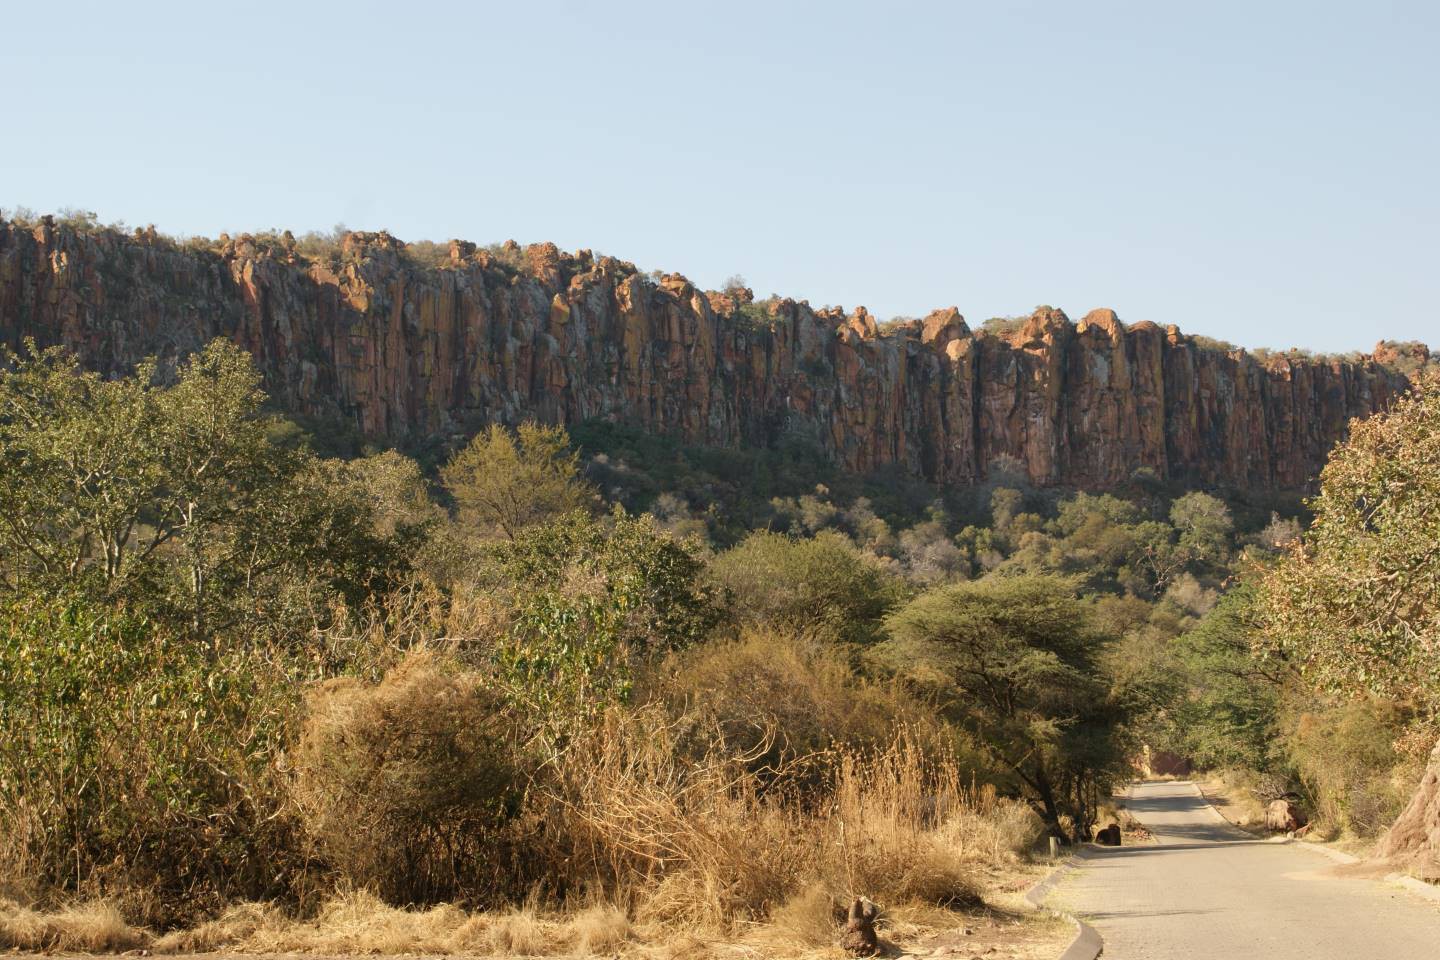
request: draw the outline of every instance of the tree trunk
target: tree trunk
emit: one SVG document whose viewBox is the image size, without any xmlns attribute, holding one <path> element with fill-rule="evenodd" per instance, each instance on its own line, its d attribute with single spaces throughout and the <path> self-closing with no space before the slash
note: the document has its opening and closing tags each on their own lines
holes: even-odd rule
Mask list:
<svg viewBox="0 0 1440 960">
<path fill-rule="evenodd" d="M 1060 814 L 1049 779 L 1043 766 L 1037 766 L 1033 784 L 1039 797 L 1041 808 L 1040 813 L 1042 821 L 1065 843 L 1073 843 L 1074 839 L 1063 830 L 1060 823 Z"/>
<path fill-rule="evenodd" d="M 1440 742 L 1430 755 L 1426 770 L 1410 802 L 1391 827 L 1381 839 L 1376 851 L 1378 857 L 1388 859 L 1427 880 L 1440 882 Z"/>
</svg>

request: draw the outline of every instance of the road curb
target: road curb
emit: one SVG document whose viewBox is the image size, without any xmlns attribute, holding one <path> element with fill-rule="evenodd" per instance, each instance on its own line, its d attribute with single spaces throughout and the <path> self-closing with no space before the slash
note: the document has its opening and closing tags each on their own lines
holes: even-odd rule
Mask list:
<svg viewBox="0 0 1440 960">
<path fill-rule="evenodd" d="M 1052 913 L 1070 920 L 1076 927 L 1076 935 L 1057 960 L 1094 960 L 1103 952 L 1103 940 L 1095 929 L 1069 912 L 1044 906 L 1043 902 L 1067 873 L 1081 865 L 1088 856 L 1088 851 L 1078 850 L 1024 893 L 1024 899 L 1035 910 L 1048 909 Z"/>
<path fill-rule="evenodd" d="M 1361 862 L 1360 858 L 1342 851 L 1330 848 L 1320 844 L 1294 837 L 1287 837 L 1276 842 L 1298 845 L 1343 864 L 1353 864 Z"/>
<path fill-rule="evenodd" d="M 1433 902 L 1440 903 L 1440 888 L 1410 875 L 1399 873 L 1393 873 L 1385 876 L 1386 881 L 1400 885 L 1410 892 Z"/>
<path fill-rule="evenodd" d="M 1314 852 L 1339 863 L 1347 865 L 1361 863 L 1362 858 L 1315 842 L 1292 836 L 1284 836 L 1262 841 L 1287 845 L 1294 845 Z M 1436 903 L 1440 903 L 1440 888 L 1403 873 L 1390 873 L 1383 877 L 1384 881 L 1400 886 L 1410 893 Z M 1195 787 L 1207 805 L 1223 818 L 1223 817 L 1197 782 Z"/>
</svg>

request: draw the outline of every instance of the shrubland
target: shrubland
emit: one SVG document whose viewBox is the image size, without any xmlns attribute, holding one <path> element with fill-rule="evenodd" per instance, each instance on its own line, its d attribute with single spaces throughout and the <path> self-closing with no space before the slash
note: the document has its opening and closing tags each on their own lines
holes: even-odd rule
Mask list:
<svg viewBox="0 0 1440 960">
<path fill-rule="evenodd" d="M 1330 815 L 1370 829 L 1390 816 L 1406 784 L 1356 792 L 1428 707 L 1378 688 L 1362 703 L 1303 698 L 1302 639 L 1256 638 L 1281 581 L 1255 580 L 1245 564 L 1292 565 L 1304 516 L 1295 503 L 1172 489 L 1146 474 L 1105 495 L 1037 489 L 1010 463 L 972 490 L 942 492 L 905 478 L 840 474 L 793 430 L 772 450 L 691 449 L 610 424 L 493 427 L 421 464 L 391 450 L 332 459 L 304 428 L 271 414 L 247 356 L 218 342 L 181 365 L 144 364 L 129 377 L 101 380 L 58 350 L 8 356 L 0 373 L 0 908 L 0 943 L 25 949 L 149 945 L 159 949 L 458 950 L 499 953 L 598 952 L 698 931 L 808 949 L 834 935 L 833 907 L 864 894 L 896 911 L 963 911 L 977 905 L 1043 834 L 1084 840 L 1143 744 L 1180 750 L 1202 764 L 1265 771 L 1320 798 L 1345 796 Z M 93 936 L 54 918 L 86 909 Z"/>
</svg>

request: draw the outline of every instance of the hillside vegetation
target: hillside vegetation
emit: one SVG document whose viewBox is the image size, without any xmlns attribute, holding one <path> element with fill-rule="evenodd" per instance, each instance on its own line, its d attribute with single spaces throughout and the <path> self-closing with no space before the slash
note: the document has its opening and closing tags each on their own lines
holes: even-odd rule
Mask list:
<svg viewBox="0 0 1440 960">
<path fill-rule="evenodd" d="M 1146 745 L 1300 791 L 1334 829 L 1376 831 L 1395 817 L 1413 785 L 1433 706 L 1405 677 L 1431 674 L 1436 558 L 1407 525 L 1434 515 L 1435 462 L 1405 453 L 1410 422 L 1433 447 L 1434 393 L 1366 427 L 1327 471 L 1309 549 L 1296 546 L 1309 513 L 1296 502 L 1172 489 L 1144 471 L 1105 495 L 1034 488 L 1002 463 L 985 484 L 948 493 L 896 474 L 848 475 L 794 436 L 769 450 L 693 448 L 610 425 L 496 427 L 421 464 L 391 449 L 328 459 L 312 434 L 269 412 L 249 355 L 220 340 L 178 366 L 105 381 L 58 349 L 8 357 L 0 377 L 0 898 L 0 944 L 19 947 L 204 949 L 240 944 L 260 949 L 600 952 L 700 931 L 804 948 L 834 939 L 833 908 L 863 894 L 886 906 L 895 925 L 975 910 L 1043 835 L 1086 840 Z M 1388 590 L 1387 616 L 1353 641 L 1313 630 Z M 88 901 L 89 940 L 53 917 Z M 365 943 L 348 940 L 360 915 L 390 926 Z M 1333 519 L 1352 502 L 1391 504 L 1358 520 Z M 1353 561 L 1370 573 L 1360 586 L 1334 574 Z"/>
</svg>

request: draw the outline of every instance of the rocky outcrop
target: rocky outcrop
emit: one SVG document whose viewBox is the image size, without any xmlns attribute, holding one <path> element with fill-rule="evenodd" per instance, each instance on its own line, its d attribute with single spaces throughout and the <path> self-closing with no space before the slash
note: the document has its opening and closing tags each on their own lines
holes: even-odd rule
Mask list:
<svg viewBox="0 0 1440 960">
<path fill-rule="evenodd" d="M 15 348 L 25 338 L 68 345 L 91 367 L 117 374 L 148 354 L 173 359 L 220 335 L 252 351 L 273 397 L 295 413 L 346 418 L 372 437 L 467 433 L 490 421 L 614 419 L 705 445 L 769 444 L 787 430 L 810 435 L 847 467 L 861 472 L 892 464 L 940 483 L 965 484 L 984 478 L 996 463 L 1019 461 L 1035 483 L 1099 487 L 1126 480 L 1139 469 L 1190 483 L 1297 489 L 1312 480 L 1349 421 L 1381 409 L 1407 384 L 1404 375 L 1373 357 L 1323 361 L 1208 347 L 1170 327 L 1122 323 L 1111 310 L 1093 310 L 1076 325 L 1059 311 L 1043 307 L 1012 332 L 974 331 L 954 308 L 882 330 L 864 308 L 817 310 L 788 298 L 756 304 L 747 290 L 707 294 L 679 275 L 643 276 L 630 264 L 584 251 L 567 255 L 549 244 L 481 249 L 462 241 L 411 249 L 385 233 L 348 233 L 337 250 L 299 252 L 289 234 L 182 245 L 144 229 L 130 236 L 106 230 L 79 231 L 46 219 L 25 225 L 0 221 L 0 341 Z"/>
</svg>

